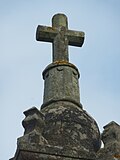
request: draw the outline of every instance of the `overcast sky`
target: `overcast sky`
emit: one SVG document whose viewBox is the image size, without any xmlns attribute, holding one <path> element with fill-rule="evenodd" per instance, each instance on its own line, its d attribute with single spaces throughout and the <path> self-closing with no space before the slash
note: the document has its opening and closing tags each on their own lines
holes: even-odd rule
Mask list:
<svg viewBox="0 0 120 160">
<path fill-rule="evenodd" d="M 21 123 L 24 118 L 23 111 L 35 106 L 39 109 L 42 103 L 43 97 L 43 85 L 42 72 L 47 65 L 51 63 L 52 52 L 51 43 L 36 42 L 35 38 L 36 28 L 38 24 L 51 26 L 51 19 L 54 14 L 59 13 L 63 13 L 67 15 L 69 22 L 69 28 L 73 30 L 84 31 L 85 33 L 85 42 L 82 48 L 73 47 L 69 47 L 70 62 L 77 66 L 81 75 L 79 83 L 80 83 L 80 88 L 81 102 L 89 114 L 94 117 L 98 124 L 101 132 L 103 131 L 102 127 L 111 121 L 115 121 L 120 124 L 120 0 L 62 0 L 51 0 L 53 1 L 46 0 L 42 1 L 38 0 L 0 0 L 0 75 L 0 105 L 1 109 L 0 124 L 1 128 L 0 135 L 0 160 L 6 160 L 14 156 L 16 146 L 17 138 L 23 135 L 24 130 Z"/>
</svg>

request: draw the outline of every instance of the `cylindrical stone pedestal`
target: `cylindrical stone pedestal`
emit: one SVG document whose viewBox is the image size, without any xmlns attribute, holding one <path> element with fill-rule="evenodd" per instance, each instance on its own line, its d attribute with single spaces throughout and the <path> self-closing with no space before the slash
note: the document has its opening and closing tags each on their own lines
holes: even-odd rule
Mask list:
<svg viewBox="0 0 120 160">
<path fill-rule="evenodd" d="M 67 62 L 57 62 L 49 65 L 43 72 L 43 79 L 45 80 L 44 85 L 44 96 L 42 108 L 43 108 L 51 104 L 52 103 L 60 101 L 67 101 L 76 104 L 77 106 L 81 106 L 80 103 L 79 85 L 78 81 L 79 77 L 79 73 L 77 68 L 72 64 Z"/>
</svg>

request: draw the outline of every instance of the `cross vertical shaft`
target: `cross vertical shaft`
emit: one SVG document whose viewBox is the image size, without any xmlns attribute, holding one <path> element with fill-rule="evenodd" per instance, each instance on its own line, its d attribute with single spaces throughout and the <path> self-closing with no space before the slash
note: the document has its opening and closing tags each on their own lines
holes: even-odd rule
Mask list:
<svg viewBox="0 0 120 160">
<path fill-rule="evenodd" d="M 61 14 L 62 15 L 58 14 L 54 16 L 53 15 L 52 22 L 52 26 L 53 28 L 57 28 L 58 29 L 58 33 L 54 39 L 53 44 L 53 62 L 56 61 L 69 61 L 68 50 L 68 40 L 66 34 L 68 27 L 67 17 L 65 15 Z"/>
</svg>

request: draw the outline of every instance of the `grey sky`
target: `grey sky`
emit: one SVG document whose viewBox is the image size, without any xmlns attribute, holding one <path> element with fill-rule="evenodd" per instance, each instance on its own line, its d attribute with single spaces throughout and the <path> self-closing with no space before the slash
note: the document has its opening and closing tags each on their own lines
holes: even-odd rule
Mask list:
<svg viewBox="0 0 120 160">
<path fill-rule="evenodd" d="M 36 28 L 38 24 L 51 26 L 51 19 L 54 14 L 59 13 L 63 13 L 67 15 L 69 22 L 69 28 L 73 30 L 85 31 L 85 42 L 82 48 L 73 47 L 69 47 L 70 62 L 75 64 L 78 68 L 81 74 L 80 81 L 80 86 L 81 102 L 90 115 L 94 117 L 100 127 L 100 131 L 102 131 L 102 127 L 113 120 L 120 124 L 120 80 L 120 0 L 78 0 L 74 1 L 64 0 L 59 1 L 55 0 L 50 1 L 46 0 L 42 1 L 38 0 L 33 1 L 25 0 L 18 1 L 16 0 L 1 0 L 0 3 L 0 73 L 0 105 L 1 109 L 0 124 L 1 128 L 0 137 L 0 149 L 1 147 L 0 156 L 0 160 L 7 160 L 15 154 L 17 138 L 23 135 L 23 129 L 21 123 L 24 118 L 24 116 L 22 112 L 33 106 L 40 108 L 42 103 L 43 89 L 43 85 L 42 72 L 47 65 L 51 62 L 52 51 L 50 43 L 36 42 L 35 37 Z"/>
</svg>

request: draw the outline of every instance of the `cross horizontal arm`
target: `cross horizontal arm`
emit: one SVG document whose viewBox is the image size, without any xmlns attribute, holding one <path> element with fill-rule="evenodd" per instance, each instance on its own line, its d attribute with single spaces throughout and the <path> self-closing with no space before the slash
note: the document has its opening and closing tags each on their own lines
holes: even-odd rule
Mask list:
<svg viewBox="0 0 120 160">
<path fill-rule="evenodd" d="M 39 41 L 49 42 L 53 42 L 54 39 L 58 32 L 56 29 L 57 28 L 51 27 L 38 25 L 36 33 L 36 40 Z"/>
<path fill-rule="evenodd" d="M 54 27 L 51 27 L 38 25 L 36 35 L 36 40 L 39 41 L 49 42 L 53 42 L 55 37 L 58 33 L 58 29 Z M 76 46 L 81 47 L 83 45 L 84 39 L 84 32 L 77 31 L 71 30 L 66 30 L 68 31 L 64 34 L 66 35 L 68 40 L 68 44 L 72 46 Z"/>
<path fill-rule="evenodd" d="M 84 34 L 85 36 L 84 32 L 76 31 L 72 30 L 68 30 L 67 32 L 68 44 L 72 46 L 76 46 L 81 47 L 83 45 L 84 39 Z"/>
</svg>

